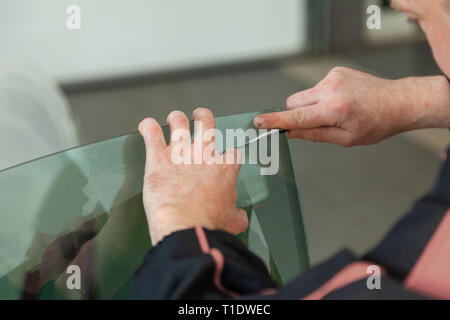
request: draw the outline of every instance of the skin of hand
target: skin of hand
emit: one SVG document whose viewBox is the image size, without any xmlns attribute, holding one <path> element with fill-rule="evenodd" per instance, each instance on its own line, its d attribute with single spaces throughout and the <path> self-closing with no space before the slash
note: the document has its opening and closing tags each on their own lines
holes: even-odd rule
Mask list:
<svg viewBox="0 0 450 320">
<path fill-rule="evenodd" d="M 144 139 L 146 150 L 146 158 L 143 193 L 143 200 L 152 241 L 155 246 L 163 237 L 173 232 L 198 226 L 210 229 L 221 229 L 237 235 L 248 228 L 248 220 L 245 210 L 236 208 L 237 193 L 236 186 L 237 177 L 240 169 L 240 152 L 236 149 L 227 150 L 223 155 L 212 151 L 213 157 L 226 157 L 227 153 L 232 152 L 235 160 L 233 164 L 215 164 L 208 164 L 204 161 L 200 164 L 175 164 L 170 157 L 174 143 L 172 137 L 175 130 L 180 129 L 189 130 L 189 120 L 182 111 L 172 111 L 167 118 L 171 133 L 171 143 L 167 145 L 161 128 L 157 121 L 151 118 L 144 119 L 139 125 L 139 131 Z M 193 156 L 194 143 L 198 143 L 204 148 L 214 140 L 204 142 L 197 126 L 201 122 L 204 130 L 215 128 L 215 121 L 211 111 L 204 108 L 198 108 L 192 113 L 195 121 L 194 130 L 194 142 L 187 142 Z"/>
<path fill-rule="evenodd" d="M 313 88 L 294 94 L 287 99 L 287 111 L 266 114 L 257 117 L 254 121 L 255 126 L 259 128 L 276 128 L 289 130 L 287 134 L 288 138 L 298 138 L 318 142 L 326 142 L 348 147 L 358 145 L 367 145 L 376 143 L 398 133 L 410 130 L 429 127 L 444 128 L 450 126 L 450 92 L 447 80 L 443 76 L 392 80 L 383 79 L 355 70 L 336 66 L 326 77 Z"/>
<path fill-rule="evenodd" d="M 287 137 L 309 140 L 316 142 L 327 142 L 344 146 L 367 145 L 376 143 L 398 133 L 410 130 L 426 128 L 450 128 L 450 90 L 447 80 L 442 76 L 393 80 L 382 79 L 359 71 L 338 67 L 333 69 L 322 81 L 313 88 L 290 96 L 287 101 L 287 111 L 259 116 L 254 121 L 255 127 L 288 129 Z M 450 77 L 450 0 L 392 0 L 392 5 L 396 10 L 404 12 L 410 19 L 416 21 L 425 33 L 432 49 L 435 59 L 447 77 Z"/>
</svg>

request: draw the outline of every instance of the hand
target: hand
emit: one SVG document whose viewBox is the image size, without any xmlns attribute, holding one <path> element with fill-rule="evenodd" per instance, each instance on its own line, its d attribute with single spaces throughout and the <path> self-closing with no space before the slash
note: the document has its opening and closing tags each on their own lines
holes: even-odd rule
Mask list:
<svg viewBox="0 0 450 320">
<path fill-rule="evenodd" d="M 287 111 L 262 115 L 255 119 L 254 124 L 260 128 L 271 128 L 288 129 L 287 137 L 292 138 L 298 138 L 318 142 L 327 142 L 343 146 L 367 145 L 376 143 L 398 133 L 414 129 L 432 127 L 450 127 L 450 97 L 447 80 L 443 77 L 409 78 L 397 80 L 386 80 L 355 70 L 339 67 L 331 70 L 325 78 L 313 88 L 294 94 L 287 99 Z"/>
<path fill-rule="evenodd" d="M 154 119 L 148 118 L 142 121 L 139 126 L 139 130 L 144 139 L 146 147 L 146 160 L 143 193 L 143 200 L 152 241 L 155 246 L 163 237 L 173 232 L 197 226 L 201 226 L 211 229 L 222 229 L 234 234 L 244 232 L 248 226 L 248 220 L 245 210 L 236 208 L 237 193 L 236 182 L 240 166 L 238 161 L 240 154 L 238 150 L 232 149 L 221 155 L 213 150 L 213 157 L 226 157 L 227 152 L 234 152 L 235 164 L 217 164 L 208 164 L 204 161 L 200 164 L 176 164 L 172 161 L 171 154 L 173 146 L 173 132 L 178 129 L 183 129 L 189 131 L 189 121 L 185 114 L 179 111 L 173 111 L 167 118 L 171 133 L 171 143 L 167 146 L 160 126 Z M 210 109 L 199 108 L 194 111 L 193 116 L 196 125 L 201 122 L 204 130 L 215 128 L 215 121 Z M 194 134 L 194 142 L 201 143 L 203 149 L 212 141 L 200 142 L 203 140 L 196 126 Z M 193 152 L 194 148 L 189 140 L 188 146 Z"/>
</svg>

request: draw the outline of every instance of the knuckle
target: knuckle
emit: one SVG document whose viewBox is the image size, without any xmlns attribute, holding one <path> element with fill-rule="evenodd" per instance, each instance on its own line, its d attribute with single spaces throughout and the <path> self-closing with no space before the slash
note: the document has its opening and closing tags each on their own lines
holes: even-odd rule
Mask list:
<svg viewBox="0 0 450 320">
<path fill-rule="evenodd" d="M 346 79 L 343 77 L 339 77 L 341 76 L 337 77 L 331 82 L 331 86 L 332 90 L 336 92 L 337 91 L 343 88 L 346 82 Z"/>
<path fill-rule="evenodd" d="M 295 122 L 298 126 L 302 126 L 305 122 L 306 118 L 305 116 L 305 112 L 300 108 L 299 109 L 295 109 L 293 112 L 293 118 Z"/>
<path fill-rule="evenodd" d="M 340 97 L 335 98 L 334 103 L 334 108 L 338 113 L 343 114 L 347 113 L 349 110 L 350 103 L 348 99 L 347 98 L 343 96 L 338 96 Z"/>
<path fill-rule="evenodd" d="M 347 76 L 343 73 L 345 73 L 344 68 L 340 67 L 335 67 L 330 71 L 324 84 L 330 91 L 334 93 L 339 91 L 346 87 L 347 81 Z"/>
</svg>

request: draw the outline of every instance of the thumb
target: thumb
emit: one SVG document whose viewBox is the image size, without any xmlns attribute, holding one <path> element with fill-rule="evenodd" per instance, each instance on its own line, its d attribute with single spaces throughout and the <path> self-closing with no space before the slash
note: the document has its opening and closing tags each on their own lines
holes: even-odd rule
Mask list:
<svg viewBox="0 0 450 320">
<path fill-rule="evenodd" d="M 313 88 L 299 92 L 296 93 L 288 97 L 286 103 L 287 109 L 296 109 L 294 108 L 304 107 L 317 104 L 319 100 L 317 96 L 317 90 L 316 88 Z"/>
<path fill-rule="evenodd" d="M 234 221 L 232 228 L 232 233 L 237 234 L 235 235 L 242 233 L 246 231 L 249 225 L 248 217 L 246 211 L 243 209 L 236 209 L 235 214 L 234 212 L 235 217 L 236 218 L 232 220 Z"/>
<path fill-rule="evenodd" d="M 331 143 L 336 144 L 342 146 L 348 146 L 352 145 L 352 138 L 351 133 L 343 129 L 330 127 L 325 127 L 321 128 L 301 130 L 296 130 L 288 131 L 286 134 L 288 138 L 295 138 L 302 139 L 314 142 L 320 142 Z"/>
</svg>

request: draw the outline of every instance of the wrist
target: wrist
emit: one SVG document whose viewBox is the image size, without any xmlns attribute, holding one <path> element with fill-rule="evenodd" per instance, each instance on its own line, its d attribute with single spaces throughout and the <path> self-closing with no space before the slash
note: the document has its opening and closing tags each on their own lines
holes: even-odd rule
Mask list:
<svg viewBox="0 0 450 320">
<path fill-rule="evenodd" d="M 175 232 L 201 226 L 211 230 L 216 229 L 215 225 L 211 222 L 203 215 L 199 213 L 195 213 L 191 214 L 183 210 L 171 208 L 164 208 L 155 212 L 148 218 L 149 230 L 151 236 L 152 244 L 155 245 L 165 237 Z"/>
<path fill-rule="evenodd" d="M 397 85 L 401 88 L 398 92 L 402 93 L 398 96 L 400 108 L 399 118 L 402 119 L 402 131 L 408 131 L 417 129 L 432 128 L 450 128 L 450 87 L 447 79 L 443 76 L 432 76 L 430 77 L 415 77 L 396 80 Z"/>
</svg>

